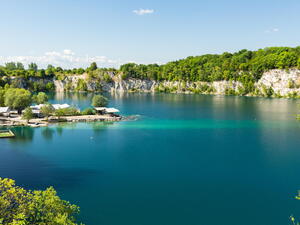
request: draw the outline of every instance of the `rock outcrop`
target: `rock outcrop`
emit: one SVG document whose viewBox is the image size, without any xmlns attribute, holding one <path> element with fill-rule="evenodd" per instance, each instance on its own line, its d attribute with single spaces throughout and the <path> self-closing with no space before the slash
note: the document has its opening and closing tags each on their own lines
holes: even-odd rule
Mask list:
<svg viewBox="0 0 300 225">
<path fill-rule="evenodd" d="M 73 91 L 88 91 L 95 92 L 99 91 L 112 92 L 150 92 L 163 91 L 177 93 L 189 93 L 193 92 L 210 93 L 222 95 L 226 94 L 230 90 L 238 94 L 243 87 L 242 83 L 235 81 L 225 81 L 203 82 L 168 81 L 159 81 L 135 79 L 129 78 L 131 79 L 122 80 L 120 76 L 112 74 L 112 79 L 108 82 L 101 80 L 93 80 L 87 78 L 87 74 L 81 75 L 73 75 L 67 76 L 62 80 L 53 80 L 55 86 L 56 92 Z M 264 73 L 259 81 L 254 84 L 256 91 L 262 93 L 267 89 L 272 89 L 272 92 L 277 96 L 281 96 L 300 95 L 300 70 L 296 69 L 284 70 L 275 69 Z M 49 83 L 49 80 L 45 81 Z"/>
<path fill-rule="evenodd" d="M 258 81 L 256 85 L 258 88 L 262 88 L 263 86 L 269 88 L 273 88 L 274 92 L 282 96 L 286 96 L 292 93 L 297 93 L 299 96 L 300 92 L 300 70 L 294 69 L 290 69 L 292 70 L 272 70 L 264 73 L 260 80 Z"/>
</svg>

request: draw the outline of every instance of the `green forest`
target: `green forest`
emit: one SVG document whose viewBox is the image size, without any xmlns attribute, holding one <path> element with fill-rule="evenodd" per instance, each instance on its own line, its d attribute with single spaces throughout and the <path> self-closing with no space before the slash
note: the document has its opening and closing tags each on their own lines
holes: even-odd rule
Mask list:
<svg viewBox="0 0 300 225">
<path fill-rule="evenodd" d="M 42 91 L 53 91 L 55 87 L 52 80 L 62 80 L 67 76 L 78 75 L 88 73 L 88 80 L 93 80 L 111 82 L 114 75 L 121 75 L 122 79 L 135 78 L 162 81 L 204 81 L 209 82 L 223 80 L 236 81 L 240 81 L 247 90 L 245 92 L 250 92 L 253 88 L 253 84 L 262 76 L 263 72 L 273 69 L 283 69 L 300 68 L 300 46 L 294 48 L 288 47 L 270 47 L 254 51 L 250 51 L 245 49 L 234 53 L 225 52 L 222 54 L 208 54 L 200 56 L 193 56 L 161 65 L 155 64 L 149 64 L 149 65 L 130 63 L 122 65 L 119 69 L 109 68 L 98 68 L 96 63 L 92 63 L 88 68 L 83 68 L 65 69 L 58 67 L 48 65 L 46 69 L 39 69 L 36 63 L 30 63 L 26 68 L 21 62 L 9 62 L 0 67 L 0 87 L 9 84 L 11 88 L 25 87 L 30 90 L 35 92 Z M 87 85 L 83 81 L 78 90 L 85 90 Z M 24 78 L 22 79 L 10 79 L 12 78 Z"/>
<path fill-rule="evenodd" d="M 235 80 L 239 81 L 250 80 L 257 81 L 261 76 L 263 72 L 273 69 L 288 69 L 296 67 L 300 67 L 300 46 L 295 48 L 285 47 L 272 47 L 256 50 L 258 51 L 241 50 L 235 53 L 230 53 L 226 52 L 222 54 L 210 54 L 199 56 L 191 57 L 161 65 L 154 64 L 146 65 L 139 65 L 132 63 L 126 64 L 121 66 L 119 70 L 123 72 L 123 78 L 131 77 L 135 78 L 159 80 L 182 81 L 205 81 L 209 82 L 221 80 Z"/>
</svg>

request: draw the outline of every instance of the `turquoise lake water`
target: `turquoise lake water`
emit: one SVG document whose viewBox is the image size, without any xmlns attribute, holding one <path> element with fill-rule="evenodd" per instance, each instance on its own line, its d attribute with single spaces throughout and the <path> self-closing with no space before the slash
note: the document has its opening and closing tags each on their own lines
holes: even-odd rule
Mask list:
<svg viewBox="0 0 300 225">
<path fill-rule="evenodd" d="M 299 100 L 189 95 L 161 94 L 128 94 L 110 96 L 110 105 L 119 109 L 125 115 L 134 115 L 135 120 L 116 123 L 91 123 L 67 124 L 45 128 L 14 128 L 17 138 L 0 140 L 0 176 L 16 179 L 18 185 L 33 189 L 45 188 L 51 185 L 55 187 L 62 198 L 80 206 L 81 210 L 79 220 L 88 225 L 254 225 L 276 225 L 289 224 L 289 216 L 292 214 L 300 219 L 300 202 L 294 198 L 300 188 L 300 123 L 294 119 L 298 109 Z M 89 106 L 92 96 L 88 94 L 53 95 L 53 102 L 67 102 L 81 108 Z"/>
</svg>

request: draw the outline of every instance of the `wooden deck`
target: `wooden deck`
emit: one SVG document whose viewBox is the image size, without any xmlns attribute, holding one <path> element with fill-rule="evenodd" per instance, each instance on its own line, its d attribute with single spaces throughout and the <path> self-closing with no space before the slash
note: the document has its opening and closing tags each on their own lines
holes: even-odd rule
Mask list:
<svg viewBox="0 0 300 225">
<path fill-rule="evenodd" d="M 0 130 L 0 138 L 11 138 L 15 137 L 14 133 L 10 130 Z"/>
</svg>

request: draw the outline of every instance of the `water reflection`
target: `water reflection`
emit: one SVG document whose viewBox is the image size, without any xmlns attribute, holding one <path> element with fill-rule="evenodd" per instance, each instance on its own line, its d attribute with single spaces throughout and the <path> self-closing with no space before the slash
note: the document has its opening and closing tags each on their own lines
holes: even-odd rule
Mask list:
<svg viewBox="0 0 300 225">
<path fill-rule="evenodd" d="M 89 126 L 93 131 L 95 136 L 98 136 L 105 130 L 110 126 L 114 124 L 114 122 L 98 122 L 94 123 L 90 123 Z"/>
<path fill-rule="evenodd" d="M 100 135 L 101 133 L 102 132 L 115 124 L 115 122 L 93 122 L 89 123 L 59 123 L 61 124 L 52 125 L 48 127 L 35 128 L 27 127 L 17 127 L 11 128 L 15 135 L 15 138 L 9 139 L 8 140 L 12 143 L 30 143 L 34 140 L 35 136 L 35 133 L 42 134 L 40 135 L 45 141 L 50 141 L 54 139 L 55 135 L 62 136 L 63 136 L 64 132 L 64 130 L 83 130 L 81 129 L 87 130 L 91 130 L 93 131 L 95 135 Z"/>
<path fill-rule="evenodd" d="M 41 132 L 42 136 L 44 137 L 44 139 L 48 140 L 52 140 L 53 136 L 55 132 L 56 131 L 52 128 L 46 127 L 47 128 L 43 128 Z"/>
<path fill-rule="evenodd" d="M 57 126 L 56 129 L 57 134 L 60 136 L 63 134 L 63 128 L 61 126 Z"/>
<path fill-rule="evenodd" d="M 91 101 L 94 94 L 92 93 L 82 93 L 76 92 L 72 93 L 66 92 L 60 92 L 58 93 L 53 93 L 49 94 L 49 98 L 51 103 L 59 103 L 61 104 L 66 103 L 75 107 L 82 109 L 86 108 L 91 106 Z"/>
<path fill-rule="evenodd" d="M 51 93 L 49 94 L 49 98 L 54 100 L 57 101 L 65 101 L 66 99 L 76 101 L 84 101 L 88 99 L 91 99 L 94 94 L 93 93 L 85 92 L 58 92 L 56 93 Z"/>
<path fill-rule="evenodd" d="M 16 127 L 11 129 L 15 135 L 15 138 L 9 139 L 12 143 L 23 143 L 30 142 L 32 141 L 34 137 L 35 129 L 30 127 Z"/>
</svg>

